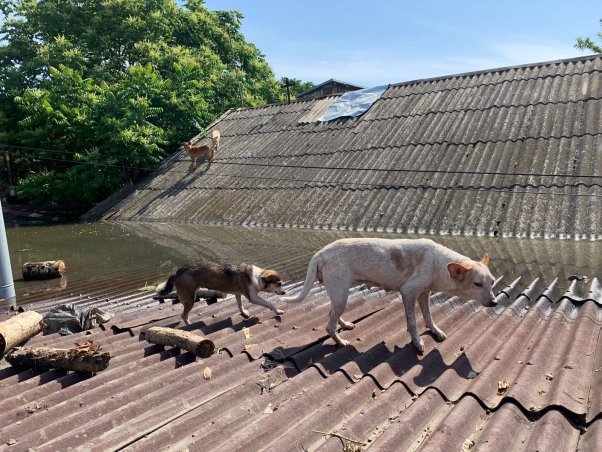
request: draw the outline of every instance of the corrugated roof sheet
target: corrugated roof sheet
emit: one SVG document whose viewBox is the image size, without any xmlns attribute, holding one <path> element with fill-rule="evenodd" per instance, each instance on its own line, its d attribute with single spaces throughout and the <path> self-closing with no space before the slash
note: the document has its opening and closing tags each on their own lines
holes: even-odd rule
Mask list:
<svg viewBox="0 0 602 452">
<path fill-rule="evenodd" d="M 602 195 L 601 130 L 602 100 L 602 56 L 594 56 L 485 71 L 391 85 L 380 100 L 359 119 L 343 119 L 324 123 L 314 122 L 330 99 L 228 111 L 213 127 L 221 131 L 220 151 L 209 171 L 187 175 L 188 159 L 183 153 L 173 156 L 151 177 L 121 202 L 92 211 L 89 217 L 105 215 L 118 220 L 309 227 L 447 234 L 594 239 L 602 238 L 602 212 L 598 203 Z"/>
<path fill-rule="evenodd" d="M 449 337 L 439 344 L 429 333 L 424 333 L 425 354 L 417 357 L 405 327 L 405 315 L 396 294 L 359 287 L 352 290 L 346 316 L 356 322 L 356 329 L 341 333 L 352 345 L 338 349 L 324 331 L 330 306 L 322 286 L 315 286 L 307 302 L 285 306 L 287 312 L 279 317 L 257 306 L 249 306 L 254 318 L 242 319 L 231 297 L 212 306 L 196 305 L 188 328 L 212 339 L 221 352 L 201 361 L 188 353 L 145 343 L 144 330 L 153 325 L 179 326 L 180 305 L 156 302 L 149 293 L 124 293 L 107 301 L 118 315 L 101 329 L 65 337 L 56 334 L 35 337 L 27 344 L 67 347 L 90 338 L 113 355 L 107 370 L 91 375 L 60 371 L 16 370 L 0 360 L 0 446 L 12 450 L 65 450 L 70 447 L 83 450 L 341 450 L 350 439 L 371 450 L 457 450 L 470 447 L 489 450 L 599 450 L 602 439 L 602 337 L 602 295 L 599 281 L 573 282 L 567 290 L 535 281 L 503 278 L 495 288 L 500 306 L 491 309 L 436 293 L 431 299 L 434 317 Z M 507 380 L 510 388 L 499 394 L 498 380 Z M 213 372 L 210 381 L 202 377 L 206 366 Z M 294 292 L 300 284 L 287 287 Z M 247 339 L 242 327 L 250 329 Z"/>
</svg>

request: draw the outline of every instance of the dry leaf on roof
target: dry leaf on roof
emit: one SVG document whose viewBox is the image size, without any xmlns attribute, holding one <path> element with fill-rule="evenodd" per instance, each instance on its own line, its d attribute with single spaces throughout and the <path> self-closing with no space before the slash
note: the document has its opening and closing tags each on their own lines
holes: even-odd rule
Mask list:
<svg viewBox="0 0 602 452">
<path fill-rule="evenodd" d="M 244 327 L 242 329 L 243 334 L 246 340 L 252 337 L 251 333 L 249 329 L 250 328 Z"/>
<path fill-rule="evenodd" d="M 101 346 L 97 344 L 95 344 L 93 340 L 89 340 L 83 343 L 73 343 L 76 345 L 76 349 L 71 349 L 76 352 L 100 352 L 101 348 Z"/>
<path fill-rule="evenodd" d="M 144 284 L 146 285 L 137 289 L 137 290 L 141 292 L 149 292 L 157 290 L 155 285 L 150 285 Z"/>
<path fill-rule="evenodd" d="M 42 409 L 48 409 L 50 405 L 45 402 L 40 403 L 36 401 L 34 401 L 24 407 L 25 411 L 26 411 L 31 414 L 32 414 Z"/>
<path fill-rule="evenodd" d="M 498 381 L 498 389 L 497 393 L 498 395 L 502 395 L 507 391 L 510 386 L 508 381 L 505 379 L 503 379 Z"/>
</svg>

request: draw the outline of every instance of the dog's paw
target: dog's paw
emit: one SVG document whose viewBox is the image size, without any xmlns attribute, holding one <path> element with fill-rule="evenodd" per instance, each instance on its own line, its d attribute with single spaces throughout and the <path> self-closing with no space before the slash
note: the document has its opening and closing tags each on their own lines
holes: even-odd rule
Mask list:
<svg viewBox="0 0 602 452">
<path fill-rule="evenodd" d="M 445 333 L 443 331 L 439 330 L 432 330 L 435 336 L 438 341 L 444 341 L 447 337 Z"/>
<path fill-rule="evenodd" d="M 241 315 L 245 318 L 250 318 L 250 313 L 246 310 L 241 310 Z"/>
<path fill-rule="evenodd" d="M 425 348 L 423 340 L 421 338 L 417 341 L 412 341 L 413 344 L 417 350 L 418 354 L 420 355 L 424 354 Z"/>
<path fill-rule="evenodd" d="M 353 330 L 355 328 L 355 324 L 351 322 L 346 322 L 341 325 L 343 329 L 348 330 Z"/>
<path fill-rule="evenodd" d="M 344 346 L 350 345 L 350 343 L 349 341 L 344 339 L 340 339 L 337 343 L 337 345 L 341 347 L 346 347 Z"/>
<path fill-rule="evenodd" d="M 285 311 L 280 309 L 276 309 L 278 310 L 275 310 L 276 314 L 281 315 L 285 313 Z"/>
</svg>

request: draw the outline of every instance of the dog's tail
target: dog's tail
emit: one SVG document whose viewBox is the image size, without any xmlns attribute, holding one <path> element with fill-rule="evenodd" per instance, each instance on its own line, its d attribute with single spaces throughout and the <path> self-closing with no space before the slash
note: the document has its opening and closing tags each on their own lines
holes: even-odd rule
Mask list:
<svg viewBox="0 0 602 452">
<path fill-rule="evenodd" d="M 173 274 L 171 275 L 170 275 L 167 281 L 158 285 L 155 291 L 158 295 L 165 296 L 169 294 L 173 291 L 174 287 L 174 283 L 176 276 L 177 275 Z"/>
<path fill-rule="evenodd" d="M 319 256 L 314 255 L 310 261 L 308 267 L 306 278 L 303 286 L 301 292 L 297 296 L 289 297 L 285 297 L 279 298 L 285 302 L 294 303 L 301 302 L 308 294 L 313 284 L 318 278 L 317 271 L 318 273 Z"/>
</svg>

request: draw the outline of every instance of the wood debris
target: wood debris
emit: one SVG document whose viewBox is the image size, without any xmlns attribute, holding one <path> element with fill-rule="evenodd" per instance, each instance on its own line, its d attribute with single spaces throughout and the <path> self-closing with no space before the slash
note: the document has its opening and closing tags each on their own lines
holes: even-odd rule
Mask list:
<svg viewBox="0 0 602 452">
<path fill-rule="evenodd" d="M 502 395 L 508 390 L 510 386 L 509 382 L 505 379 L 501 379 L 503 380 L 498 380 L 498 386 L 497 395 L 501 396 Z"/>
</svg>

